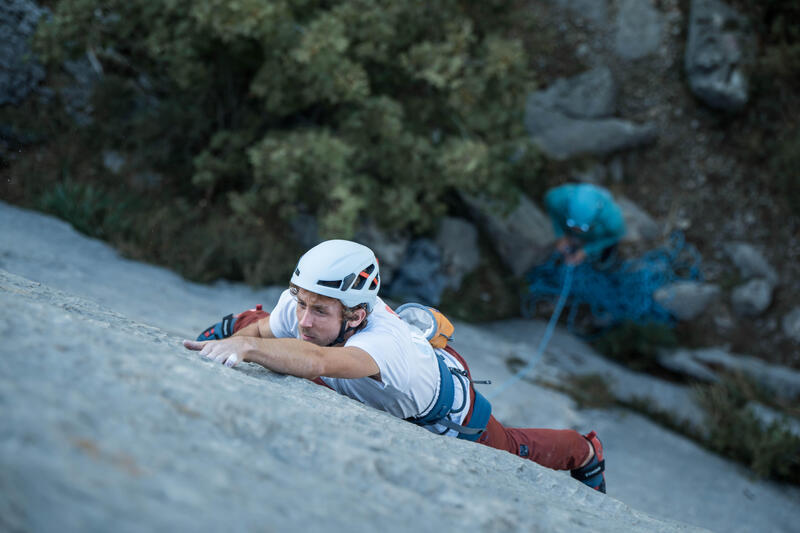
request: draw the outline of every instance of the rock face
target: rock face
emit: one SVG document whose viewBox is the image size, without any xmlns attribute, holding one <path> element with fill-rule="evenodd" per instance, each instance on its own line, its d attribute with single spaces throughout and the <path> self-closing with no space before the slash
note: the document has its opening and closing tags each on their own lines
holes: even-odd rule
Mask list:
<svg viewBox="0 0 800 533">
<path fill-rule="evenodd" d="M 741 316 L 750 317 L 758 316 L 768 308 L 772 300 L 772 287 L 769 282 L 763 279 L 753 279 L 735 288 L 732 292 L 731 297 L 731 301 L 734 311 Z"/>
<path fill-rule="evenodd" d="M 726 244 L 724 248 L 726 252 L 738 269 L 743 278 L 747 280 L 754 278 L 762 278 L 768 281 L 772 286 L 778 283 L 778 275 L 775 269 L 769 263 L 762 253 L 748 243 L 744 242 L 732 242 Z"/>
<path fill-rule="evenodd" d="M 110 523 L 119 531 L 259 531 L 267 527 L 276 531 L 448 531 L 454 528 L 484 531 L 696 531 L 693 527 L 651 517 L 637 510 L 726 532 L 792 531 L 800 518 L 800 489 L 753 479 L 740 467 L 625 409 L 579 410 L 568 396 L 525 380 L 492 401 L 494 415 L 511 426 L 596 429 L 601 436 L 614 485 L 606 498 L 587 489 L 562 472 L 550 471 L 506 453 L 462 441 L 442 438 L 301 380 L 277 375 L 245 363 L 232 370 L 205 362 L 178 346 L 179 339 L 192 336 L 223 315 L 261 303 L 269 310 L 285 286 L 256 291 L 238 284 L 194 285 L 161 268 L 126 260 L 101 242 L 83 237 L 61 221 L 0 203 L 0 325 L 3 341 L 0 365 L 0 531 L 107 531 Z M 607 375 L 622 398 L 654 397 L 677 416 L 690 418 L 692 403 L 688 387 L 639 376 L 597 356 L 586 344 L 557 329 L 532 377 L 558 384 L 575 372 L 603 381 Z M 546 324 L 520 320 L 488 325 L 456 324 L 456 348 L 470 363 L 474 376 L 500 381 L 510 377 L 506 358 L 532 358 Z M 398 516 L 398 506 L 415 511 Z"/>
<path fill-rule="evenodd" d="M 410 245 L 389 289 L 390 296 L 401 301 L 409 301 L 422 303 L 430 305 L 438 305 L 447 282 L 446 277 L 443 272 L 441 251 L 432 240 L 424 238 L 413 241 Z"/>
<path fill-rule="evenodd" d="M 18 104 L 28 96 L 44 78 L 45 72 L 41 64 L 34 59 L 30 48 L 29 41 L 33 34 L 40 19 L 47 11 L 39 8 L 34 2 L 23 0 L 5 0 L 0 6 L 0 106 L 7 104 Z"/>
<path fill-rule="evenodd" d="M 679 320 L 691 320 L 701 315 L 720 294 L 720 290 L 717 285 L 691 281 L 679 281 L 660 288 L 654 293 L 654 298 L 657 303 L 669 311 Z"/>
<path fill-rule="evenodd" d="M 267 524 L 272 531 L 371 531 L 446 530 L 460 528 L 584 531 L 701 531 L 645 515 L 555 472 L 488 447 L 439 436 L 300 379 L 279 376 L 254 366 L 236 372 L 201 360 L 180 348 L 178 338 L 75 296 L 0 270 L 5 361 L 13 354 L 37 354 L 0 367 L 0 423 L 4 429 L 0 442 L 0 523 L 5 531 L 100 531 L 112 524 L 117 531 L 260 530 Z M 415 510 L 398 520 L 399 508 Z"/>
<path fill-rule="evenodd" d="M 617 26 L 617 33 L 615 41 L 615 51 L 621 57 L 627 59 L 638 59 L 654 53 L 660 44 L 664 25 L 663 15 L 653 4 L 652 0 L 622 0 L 618 3 Z"/>
<path fill-rule="evenodd" d="M 561 160 L 580 155 L 603 155 L 651 143 L 656 140 L 656 129 L 654 124 L 639 125 L 628 121 L 612 117 L 615 109 L 616 90 L 611 72 L 606 67 L 598 67 L 572 78 L 556 80 L 548 89 L 532 93 L 528 98 L 525 111 L 525 127 L 535 143 L 549 157 Z"/>
<path fill-rule="evenodd" d="M 522 276 L 529 271 L 531 267 L 544 261 L 550 253 L 549 247 L 555 239 L 549 217 L 526 196 L 522 194 L 516 208 L 509 214 L 503 215 L 498 212 L 498 206 L 479 198 L 462 194 L 462 198 L 473 211 L 473 216 L 483 224 L 497 253 L 515 276 Z"/>
<path fill-rule="evenodd" d="M 626 227 L 626 234 L 623 236 L 622 241 L 636 243 L 644 241 L 651 241 L 657 239 L 661 233 L 661 228 L 658 222 L 631 200 L 621 195 L 615 194 L 614 198 L 622 213 Z"/>
<path fill-rule="evenodd" d="M 782 329 L 787 336 L 794 341 L 800 343 L 800 307 L 796 307 L 789 313 L 782 318 Z"/>
<path fill-rule="evenodd" d="M 706 348 L 697 350 L 681 349 L 663 354 L 660 358 L 661 363 L 666 367 L 678 372 L 684 373 L 704 381 L 718 382 L 722 373 L 741 373 L 771 391 L 777 396 L 791 401 L 800 398 L 800 373 L 791 369 L 766 363 L 753 357 L 737 354 L 733 354 L 722 348 Z"/>
<path fill-rule="evenodd" d="M 480 262 L 480 258 L 478 246 L 478 232 L 476 227 L 464 219 L 452 217 L 445 217 L 440 224 L 435 240 L 436 246 L 441 250 L 442 258 L 442 267 L 445 278 L 445 285 L 449 288 L 458 289 L 461 285 L 462 279 L 477 268 Z"/>
<path fill-rule="evenodd" d="M 373 223 L 365 223 L 355 237 L 355 240 L 371 248 L 374 252 L 380 262 L 380 271 L 382 283 L 389 285 L 393 280 L 396 270 L 400 267 L 410 240 L 407 235 L 398 233 L 388 234 L 382 231 Z"/>
<path fill-rule="evenodd" d="M 685 57 L 685 67 L 691 90 L 698 98 L 711 107 L 727 111 L 737 111 L 744 107 L 748 100 L 749 83 L 746 71 L 747 62 L 752 55 L 753 39 L 742 16 L 722 1 L 716 0 L 692 0 L 687 43 Z"/>
</svg>

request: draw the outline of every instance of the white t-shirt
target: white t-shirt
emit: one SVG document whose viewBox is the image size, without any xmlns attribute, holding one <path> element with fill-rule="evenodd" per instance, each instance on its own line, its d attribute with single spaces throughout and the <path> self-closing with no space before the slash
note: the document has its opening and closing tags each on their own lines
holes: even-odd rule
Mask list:
<svg viewBox="0 0 800 533">
<path fill-rule="evenodd" d="M 353 379 L 322 377 L 323 381 L 339 393 L 398 417 L 403 418 L 423 416 L 431 409 L 437 396 L 440 383 L 439 371 L 434 349 L 416 328 L 411 327 L 398 317 L 379 297 L 373 310 L 368 316 L 367 326 L 354 334 L 346 341 L 345 346 L 354 346 L 366 351 L 379 366 L 381 382 L 369 377 Z M 295 299 L 287 288 L 282 294 L 270 317 L 270 329 L 276 338 L 299 338 Z M 468 381 L 453 374 L 455 390 L 454 411 L 465 405 L 460 412 L 451 414 L 449 419 L 461 425 L 469 409 Z M 463 370 L 463 366 L 444 350 L 437 350 L 444 358 L 449 367 Z M 424 426 L 432 432 L 454 435 L 458 434 L 440 425 Z"/>
</svg>

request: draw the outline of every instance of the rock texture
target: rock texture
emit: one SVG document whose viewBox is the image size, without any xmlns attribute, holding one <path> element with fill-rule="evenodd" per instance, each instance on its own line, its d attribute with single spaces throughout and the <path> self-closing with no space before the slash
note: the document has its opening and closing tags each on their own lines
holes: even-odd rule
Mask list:
<svg viewBox="0 0 800 533">
<path fill-rule="evenodd" d="M 621 57 L 627 59 L 638 59 L 656 52 L 661 42 L 664 24 L 663 15 L 655 6 L 652 0 L 620 0 L 618 4 L 617 25 L 617 33 L 615 43 L 616 53 Z"/>
<path fill-rule="evenodd" d="M 550 246 L 555 239 L 548 215 L 525 195 L 521 195 L 517 206 L 509 213 L 502 213 L 499 206 L 478 197 L 461 194 L 462 198 L 472 211 L 474 217 L 481 222 L 490 239 L 492 246 L 513 274 L 520 277 L 527 273 L 533 266 L 544 261 L 550 253 Z"/>
<path fill-rule="evenodd" d="M 655 301 L 670 312 L 679 320 L 691 320 L 701 315 L 720 294 L 720 289 L 717 285 L 692 281 L 678 281 L 660 288 L 653 295 Z"/>
<path fill-rule="evenodd" d="M 610 69 L 600 66 L 568 79 L 558 79 L 546 89 L 532 93 L 527 100 L 524 120 L 525 126 L 533 141 L 546 155 L 554 159 L 563 160 L 582 155 L 604 156 L 611 153 L 652 143 L 656 138 L 656 127 L 652 124 L 638 124 L 614 117 L 616 90 Z"/>
<path fill-rule="evenodd" d="M 737 111 L 743 108 L 748 101 L 749 81 L 746 71 L 748 61 L 752 55 L 753 37 L 748 29 L 746 20 L 726 3 L 719 0 L 692 0 L 686 49 L 685 62 L 686 73 L 693 93 L 705 103 L 711 107 L 727 111 Z"/>
<path fill-rule="evenodd" d="M 47 11 L 40 8 L 34 2 L 23 0 L 5 0 L 0 6 L 0 105 L 11 104 L 18 104 L 34 90 L 43 79 L 45 74 L 44 68 L 34 57 L 28 41 L 33 35 L 39 20 Z"/>
<path fill-rule="evenodd" d="M 269 308 L 282 288 L 258 292 L 239 285 L 197 286 L 161 269 L 122 259 L 105 245 L 79 235 L 62 222 L 0 203 L 0 330 L 4 338 L 0 366 L 0 531 L 108 531 L 194 530 L 279 531 L 444 531 L 456 528 L 483 531 L 696 531 L 674 519 L 719 531 L 792 531 L 800 518 L 800 490 L 751 479 L 745 471 L 638 416 L 624 411 L 579 411 L 565 395 L 524 381 L 493 401 L 494 413 L 508 425 L 599 430 L 608 462 L 609 497 L 591 491 L 562 472 L 554 472 L 502 452 L 458 440 L 442 438 L 299 379 L 277 375 L 248 364 L 232 370 L 206 362 L 180 347 L 179 339 L 193 335 L 223 314 L 262 303 Z M 502 381 L 510 376 L 506 358 L 532 356 L 545 324 L 528 321 L 511 321 L 480 327 L 456 323 L 456 348 L 469 360 L 475 376 Z M 613 368 L 582 343 L 559 330 L 536 370 L 536 377 L 558 380 L 571 368 L 607 374 Z M 631 372 L 614 380 L 627 391 L 653 389 L 654 380 L 639 383 Z"/>
</svg>

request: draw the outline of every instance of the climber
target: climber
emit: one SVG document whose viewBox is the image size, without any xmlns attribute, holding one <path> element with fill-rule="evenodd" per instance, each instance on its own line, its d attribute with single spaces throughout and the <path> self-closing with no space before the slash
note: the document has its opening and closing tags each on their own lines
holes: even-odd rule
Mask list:
<svg viewBox="0 0 800 533">
<path fill-rule="evenodd" d="M 252 362 L 277 372 L 309 379 L 363 403 L 414 423 L 434 432 L 473 441 L 509 452 L 553 469 L 570 470 L 573 477 L 601 492 L 605 492 L 603 446 L 594 431 L 584 436 L 572 430 L 506 428 L 492 416 L 490 403 L 473 387 L 467 364 L 452 347 L 434 348 L 420 331 L 403 321 L 378 295 L 380 281 L 378 261 L 370 248 L 350 241 L 332 240 L 317 245 L 301 257 L 286 289 L 270 314 L 256 307 L 237 316 L 230 315 L 202 333 L 197 341 L 184 340 L 184 346 L 213 361 L 232 367 L 241 362 Z"/>
<path fill-rule="evenodd" d="M 602 187 L 590 184 L 566 184 L 549 190 L 545 196 L 544 203 L 551 220 L 556 238 L 556 248 L 568 264 L 577 265 L 586 261 L 599 265 L 605 265 L 615 254 L 619 240 L 624 236 L 626 229 L 622 214 L 609 191 Z"/>
</svg>

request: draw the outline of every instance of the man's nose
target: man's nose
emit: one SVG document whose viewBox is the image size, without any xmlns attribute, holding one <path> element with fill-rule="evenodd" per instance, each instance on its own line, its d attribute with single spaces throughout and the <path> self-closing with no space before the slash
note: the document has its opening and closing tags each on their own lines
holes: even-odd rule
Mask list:
<svg viewBox="0 0 800 533">
<path fill-rule="evenodd" d="M 305 328 L 309 328 L 312 326 L 312 322 L 311 315 L 309 309 L 301 310 L 300 316 L 299 325 Z"/>
</svg>

